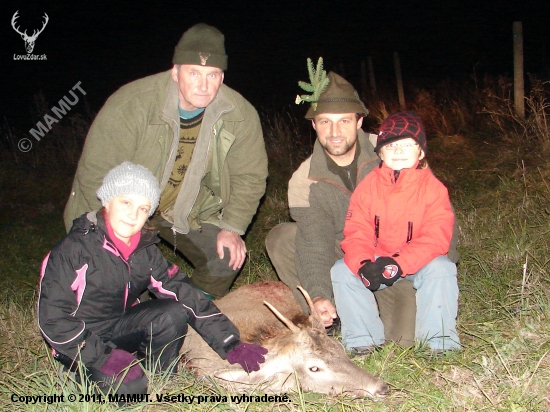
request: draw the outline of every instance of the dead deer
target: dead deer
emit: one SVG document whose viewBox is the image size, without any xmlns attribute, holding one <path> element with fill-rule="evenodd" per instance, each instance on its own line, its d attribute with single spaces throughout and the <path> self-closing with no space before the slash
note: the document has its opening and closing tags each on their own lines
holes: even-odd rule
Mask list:
<svg viewBox="0 0 550 412">
<path fill-rule="evenodd" d="M 265 361 L 257 372 L 246 373 L 239 365 L 231 365 L 219 357 L 202 339 L 194 330 L 190 329 L 182 349 L 185 353 L 186 365 L 194 371 L 197 377 L 213 377 L 221 385 L 234 392 L 248 392 L 254 389 L 267 393 L 282 394 L 299 386 L 303 390 L 332 395 L 345 394 L 356 396 L 373 396 L 382 398 L 387 396 L 390 390 L 388 385 L 353 363 L 346 354 L 343 345 L 327 335 L 321 320 L 314 310 L 310 316 L 304 314 L 289 288 L 281 282 L 263 282 L 243 286 L 215 302 L 219 309 L 233 321 L 241 333 L 241 341 L 259 344 L 270 350 Z M 300 288 L 312 310 L 313 306 L 308 293 Z"/>
</svg>

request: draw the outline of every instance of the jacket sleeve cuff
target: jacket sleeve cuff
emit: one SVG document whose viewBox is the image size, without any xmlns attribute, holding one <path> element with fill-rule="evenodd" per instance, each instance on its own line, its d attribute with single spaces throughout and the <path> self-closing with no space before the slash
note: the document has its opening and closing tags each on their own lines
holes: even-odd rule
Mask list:
<svg viewBox="0 0 550 412">
<path fill-rule="evenodd" d="M 96 335 L 90 334 L 85 341 L 84 346 L 81 350 L 81 358 L 84 364 L 88 367 L 92 367 L 99 370 L 107 360 L 114 346 L 114 345 L 105 343 Z"/>
<path fill-rule="evenodd" d="M 225 360 L 226 358 L 228 353 L 242 342 L 241 342 L 240 338 L 234 335 L 230 335 L 227 339 L 227 341 L 224 341 L 224 345 L 222 349 L 223 351 L 223 356 L 221 353 L 220 356 Z"/>
<path fill-rule="evenodd" d="M 402 274 L 401 277 L 407 277 L 405 276 L 410 275 L 413 273 L 408 273 L 409 268 L 406 261 L 400 256 L 396 257 L 392 257 L 397 263 L 401 269 L 402 270 Z"/>
<path fill-rule="evenodd" d="M 219 224 L 219 227 L 223 230 L 224 230 L 235 233 L 242 236 L 245 232 L 235 227 L 230 225 L 227 223 L 223 221 L 222 220 Z"/>
</svg>

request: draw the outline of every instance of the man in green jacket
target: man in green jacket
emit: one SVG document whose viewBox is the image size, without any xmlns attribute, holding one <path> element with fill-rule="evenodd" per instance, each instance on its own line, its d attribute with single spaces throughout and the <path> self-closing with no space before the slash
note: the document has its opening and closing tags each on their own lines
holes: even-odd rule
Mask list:
<svg viewBox="0 0 550 412">
<path fill-rule="evenodd" d="M 88 133 L 64 215 L 66 230 L 70 229 L 73 220 L 88 211 L 99 209 L 101 205 L 95 194 L 106 172 L 127 160 L 147 167 L 162 184 L 159 210 L 151 221 L 163 239 L 174 245 L 194 265 L 193 282 L 212 299 L 226 294 L 245 260 L 247 249 L 242 238 L 255 213 L 265 190 L 267 174 L 267 157 L 259 117 L 253 106 L 235 91 L 223 84 L 224 75 L 227 65 L 223 34 L 215 28 L 204 24 L 197 24 L 185 32 L 175 49 L 172 69 L 130 83 L 122 87 L 109 98 L 96 117 Z"/>
<path fill-rule="evenodd" d="M 362 179 L 380 163 L 370 139 L 378 136 L 367 134 L 361 129 L 363 118 L 368 112 L 352 85 L 336 73 L 330 72 L 327 77 L 329 81 L 328 86 L 312 104 L 305 117 L 311 121 L 317 135 L 312 155 L 301 164 L 289 181 L 288 198 L 291 218 L 296 222 L 281 223 L 271 230 L 266 239 L 267 251 L 280 279 L 295 292 L 295 297 L 306 311 L 308 307 L 295 285 L 301 285 L 311 296 L 315 307 L 329 333 L 333 332 L 338 324 L 332 324 L 337 318 L 329 269 L 344 255 L 340 247 L 351 194 Z M 375 294 L 380 307 L 380 315 L 385 326 L 387 339 L 397 341 L 406 346 L 414 344 L 414 336 L 416 305 L 414 289 L 409 285 L 398 285 L 397 289 L 387 288 Z"/>
</svg>

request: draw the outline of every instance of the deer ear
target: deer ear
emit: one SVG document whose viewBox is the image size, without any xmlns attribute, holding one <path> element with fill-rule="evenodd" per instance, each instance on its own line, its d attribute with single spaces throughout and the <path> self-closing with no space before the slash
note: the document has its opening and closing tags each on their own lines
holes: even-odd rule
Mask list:
<svg viewBox="0 0 550 412">
<path fill-rule="evenodd" d="M 321 332 L 326 333 L 326 329 L 325 329 L 324 325 L 319 316 L 310 315 L 308 318 L 311 325 L 314 330 L 323 331 Z"/>
</svg>

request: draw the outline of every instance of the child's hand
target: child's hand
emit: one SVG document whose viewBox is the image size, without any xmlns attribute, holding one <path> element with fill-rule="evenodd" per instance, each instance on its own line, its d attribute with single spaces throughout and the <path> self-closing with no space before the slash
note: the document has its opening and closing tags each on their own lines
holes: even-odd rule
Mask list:
<svg viewBox="0 0 550 412">
<path fill-rule="evenodd" d="M 370 260 L 366 260 L 361 262 L 364 265 L 359 269 L 358 273 L 361 277 L 363 283 L 369 290 L 374 291 L 378 290 L 381 284 L 384 279 L 382 276 L 382 272 L 378 266 L 377 262 L 373 262 Z"/>
<path fill-rule="evenodd" d="M 268 353 L 267 349 L 261 346 L 253 344 L 240 343 L 227 354 L 227 359 L 230 364 L 239 363 L 244 370 L 248 373 L 259 370 L 260 366 L 259 364 L 265 361 L 264 355 Z"/>
<path fill-rule="evenodd" d="M 135 357 L 131 354 L 123 350 L 114 348 L 111 352 L 104 365 L 101 367 L 100 372 L 106 375 L 113 377 L 118 380 L 122 377 L 127 369 L 127 372 L 124 377 L 123 383 L 127 383 L 135 380 L 143 376 L 143 371 Z"/>
<path fill-rule="evenodd" d="M 367 260 L 363 261 L 363 265 L 359 270 L 359 275 L 361 276 L 363 283 L 369 290 L 374 291 L 379 290 L 381 283 L 390 286 L 403 274 L 402 270 L 396 261 L 390 257 L 380 257 L 374 262 Z"/>
<path fill-rule="evenodd" d="M 381 283 L 382 283 L 388 286 L 392 286 L 394 282 L 400 278 L 403 272 L 399 265 L 393 258 L 389 257 L 379 257 L 375 263 L 377 267 L 381 274 L 382 278 Z"/>
</svg>

